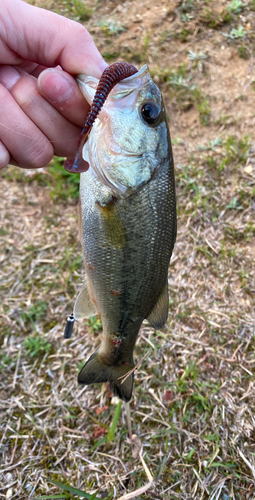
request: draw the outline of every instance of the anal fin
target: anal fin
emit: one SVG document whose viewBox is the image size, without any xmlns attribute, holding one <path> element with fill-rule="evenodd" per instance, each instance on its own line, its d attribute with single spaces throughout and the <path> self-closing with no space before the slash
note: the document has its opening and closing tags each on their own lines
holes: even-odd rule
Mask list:
<svg viewBox="0 0 255 500">
<path fill-rule="evenodd" d="M 163 288 L 158 299 L 151 312 L 147 319 L 150 324 L 154 329 L 158 329 L 162 328 L 165 324 L 167 320 L 168 316 L 169 301 L 168 292 L 168 284 L 166 280 L 166 283 Z"/>
</svg>

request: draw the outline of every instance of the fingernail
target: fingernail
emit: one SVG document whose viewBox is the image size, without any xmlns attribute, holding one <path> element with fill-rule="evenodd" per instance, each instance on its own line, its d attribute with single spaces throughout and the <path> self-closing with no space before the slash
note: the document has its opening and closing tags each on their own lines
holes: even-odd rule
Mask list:
<svg viewBox="0 0 255 500">
<path fill-rule="evenodd" d="M 42 72 L 39 76 L 38 81 L 38 86 L 40 90 L 45 96 L 48 99 L 53 102 L 61 102 L 65 101 L 70 98 L 73 92 L 73 85 L 61 74 L 60 70 L 56 71 L 55 69 L 47 69 Z"/>
<path fill-rule="evenodd" d="M 12 88 L 17 81 L 21 76 L 19 72 L 11 66 L 3 65 L 4 66 L 0 66 L 0 84 L 2 84 L 8 90 Z"/>
</svg>

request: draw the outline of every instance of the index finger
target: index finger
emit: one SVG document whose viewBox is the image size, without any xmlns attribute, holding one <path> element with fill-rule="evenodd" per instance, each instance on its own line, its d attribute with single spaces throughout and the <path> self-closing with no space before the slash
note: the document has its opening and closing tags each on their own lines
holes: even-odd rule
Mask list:
<svg viewBox="0 0 255 500">
<path fill-rule="evenodd" d="M 28 4 L 19 0 L 2 0 L 1 4 L 0 19 L 0 28 L 2 24 L 3 29 L 0 29 L 0 42 L 1 64 L 19 64 L 24 60 L 35 62 L 43 66 L 52 67 L 59 65 L 67 72 L 76 75 L 80 73 L 90 74 L 98 78 L 107 65 L 103 59 L 94 42 L 91 36 L 84 26 L 76 22 L 54 13 Z"/>
</svg>

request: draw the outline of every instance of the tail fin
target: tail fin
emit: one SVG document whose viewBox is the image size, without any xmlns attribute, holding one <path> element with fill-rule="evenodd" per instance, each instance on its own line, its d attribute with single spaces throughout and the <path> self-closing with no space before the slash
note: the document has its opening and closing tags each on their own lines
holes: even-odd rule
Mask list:
<svg viewBox="0 0 255 500">
<path fill-rule="evenodd" d="M 78 383 L 88 385 L 93 383 L 108 382 L 110 383 L 110 387 L 119 398 L 127 402 L 131 399 L 133 386 L 133 372 L 125 378 L 129 371 L 133 368 L 134 364 L 130 362 L 118 365 L 108 365 L 103 362 L 97 350 L 87 361 L 81 370 L 78 376 Z"/>
</svg>

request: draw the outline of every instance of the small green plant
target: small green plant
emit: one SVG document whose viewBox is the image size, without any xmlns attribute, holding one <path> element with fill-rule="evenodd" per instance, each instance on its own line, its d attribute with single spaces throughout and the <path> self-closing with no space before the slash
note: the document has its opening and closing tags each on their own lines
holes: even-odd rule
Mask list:
<svg viewBox="0 0 255 500">
<path fill-rule="evenodd" d="M 211 111 L 208 98 L 204 94 L 200 88 L 197 84 L 191 82 L 191 76 L 187 77 L 186 74 L 186 65 L 184 64 L 177 69 L 176 73 L 171 72 L 169 76 L 170 77 L 166 76 L 170 87 L 177 99 L 179 105 L 182 110 L 188 110 L 194 103 L 198 109 L 201 122 L 204 125 L 208 125 L 210 117 Z"/>
<path fill-rule="evenodd" d="M 194 8 L 194 0 L 185 0 L 181 2 L 180 8 L 179 8 L 181 12 L 186 13 L 192 11 Z"/>
<path fill-rule="evenodd" d="M 184 22 L 188 22 L 190 21 L 195 17 L 191 14 L 187 13 L 183 13 L 181 17 L 181 20 Z"/>
<path fill-rule="evenodd" d="M 35 322 L 40 318 L 45 315 L 46 311 L 47 311 L 48 305 L 46 302 L 40 301 L 35 301 L 35 303 L 26 311 L 22 310 L 21 313 L 21 317 L 26 327 L 29 324 L 31 324 L 34 330 L 35 332 L 36 330 Z"/>
<path fill-rule="evenodd" d="M 238 47 L 238 54 L 241 59 L 248 60 L 250 57 L 250 53 L 248 49 L 248 48 L 243 45 L 242 45 Z"/>
<path fill-rule="evenodd" d="M 31 357 L 38 357 L 47 353 L 50 352 L 51 348 L 52 348 L 52 344 L 47 341 L 48 340 L 42 337 L 43 336 L 36 334 L 38 335 L 31 335 L 26 338 L 23 343 L 24 346 L 26 350 L 26 354 Z"/>
<path fill-rule="evenodd" d="M 208 56 L 201 51 L 198 53 L 196 53 L 191 50 L 189 50 L 188 53 L 188 58 L 192 61 L 198 62 L 199 61 L 206 59 Z"/>
<path fill-rule="evenodd" d="M 113 19 L 107 19 L 105 20 L 101 20 L 99 23 L 99 25 L 102 31 L 105 35 L 117 35 L 122 32 L 125 31 L 125 25 Z"/>
<path fill-rule="evenodd" d="M 237 28 L 232 28 L 231 32 L 229 34 L 225 33 L 222 33 L 223 35 L 229 39 L 236 39 L 243 38 L 246 34 L 246 30 L 242 27 L 244 26 L 240 26 L 236 29 Z"/>
<path fill-rule="evenodd" d="M 190 33 L 190 30 L 189 30 L 185 28 L 183 28 L 179 36 L 179 37 L 182 42 L 186 42 Z"/>
<path fill-rule="evenodd" d="M 16 359 L 17 355 L 15 355 L 15 358 L 8 355 L 3 353 L 2 355 L 0 352 L 0 370 L 5 371 L 7 367 L 11 365 L 13 363 L 14 359 Z"/>
<path fill-rule="evenodd" d="M 229 2 L 227 5 L 226 10 L 231 13 L 236 14 L 240 13 L 242 10 L 244 6 L 243 2 L 240 0 L 232 0 L 232 2 Z"/>
<path fill-rule="evenodd" d="M 223 145 L 226 155 L 225 154 L 226 163 L 229 164 L 233 162 L 237 165 L 246 161 L 247 155 L 251 145 L 250 138 L 250 136 L 245 136 L 244 138 L 238 139 L 237 140 L 234 136 L 230 136 L 224 141 Z"/>
<path fill-rule="evenodd" d="M 199 150 L 207 151 L 206 150 L 212 151 L 216 151 L 216 149 L 222 145 L 222 139 L 218 137 L 216 137 L 216 138 L 210 141 L 209 140 L 208 146 L 199 146 Z"/>
<path fill-rule="evenodd" d="M 211 110 L 208 99 L 199 88 L 196 88 L 194 92 L 194 100 L 197 105 L 199 113 L 201 123 L 206 126 L 209 125 Z"/>
<path fill-rule="evenodd" d="M 243 208 L 239 203 L 236 197 L 234 197 L 227 206 L 226 208 L 237 210 L 242 210 Z"/>
<path fill-rule="evenodd" d="M 69 13 L 70 14 L 74 16 L 76 20 L 84 21 L 88 21 L 91 17 L 93 14 L 94 10 L 84 3 L 83 1 L 79 0 L 68 0 L 64 2 L 63 2 L 67 9 Z"/>
<path fill-rule="evenodd" d="M 92 330 L 93 332 L 97 332 L 101 330 L 102 330 L 102 325 L 101 318 L 98 316 L 91 316 L 88 321 L 88 325 Z"/>
</svg>

